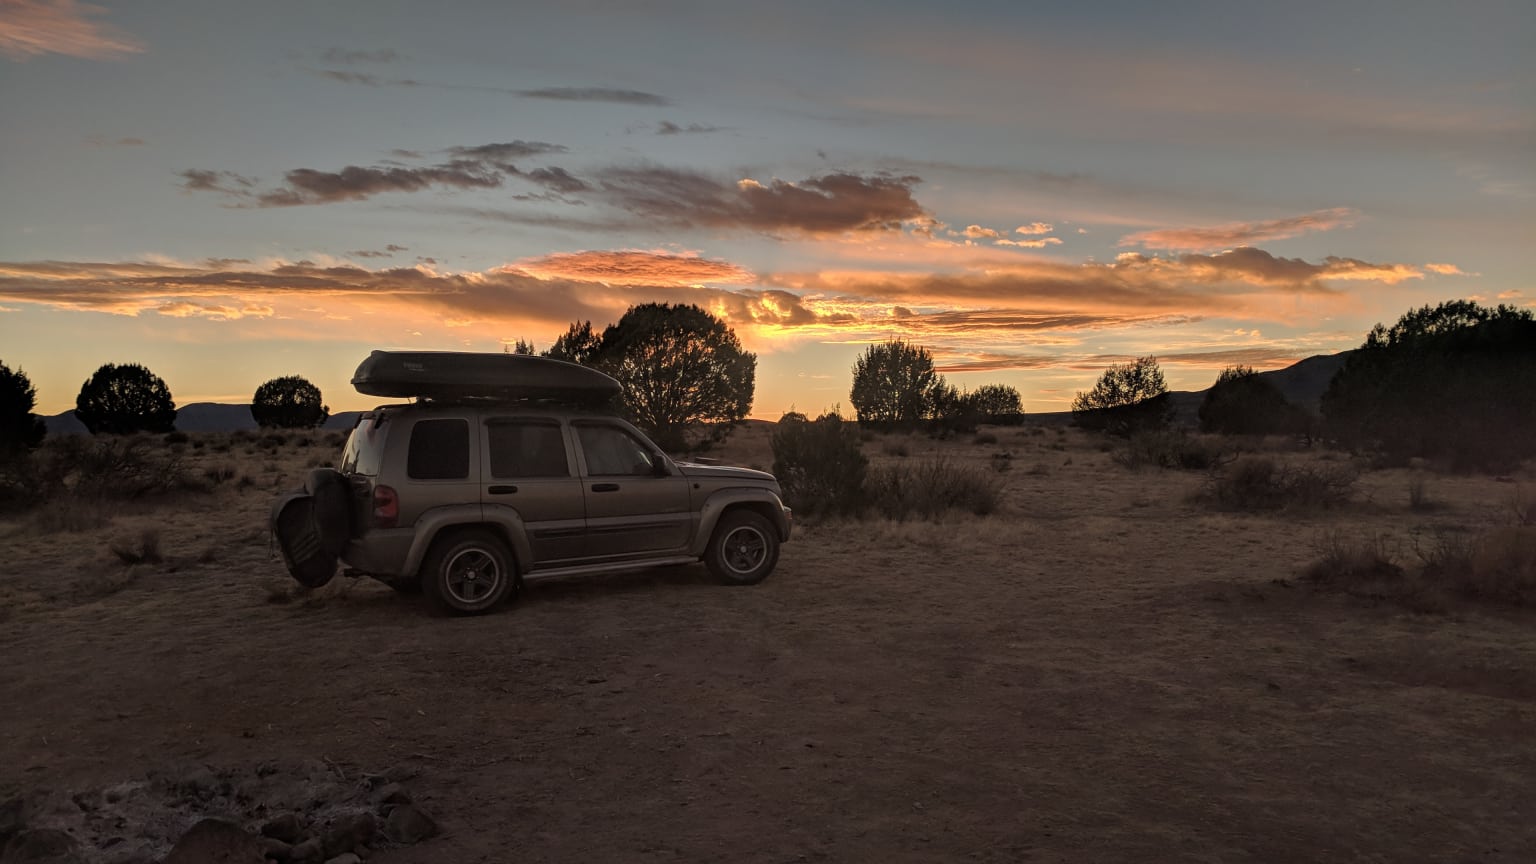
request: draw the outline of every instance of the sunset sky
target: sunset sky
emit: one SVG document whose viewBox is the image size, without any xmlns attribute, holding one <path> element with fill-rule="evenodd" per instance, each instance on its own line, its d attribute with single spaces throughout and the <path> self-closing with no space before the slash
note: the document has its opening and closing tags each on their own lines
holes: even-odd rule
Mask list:
<svg viewBox="0 0 1536 864">
<path fill-rule="evenodd" d="M 1232 362 L 1266 369 L 1359 345 L 1371 324 L 1453 297 L 1536 306 L 1536 4 L 1517 2 L 1054 3 L 599 2 L 293 2 L 0 0 L 0 360 L 32 377 L 43 414 L 71 409 L 81 384 L 102 362 L 141 362 L 166 379 L 177 401 L 247 402 L 263 380 L 298 373 L 319 385 L 333 411 L 372 406 L 347 381 L 371 348 L 495 351 L 521 337 L 544 349 L 574 319 L 607 325 L 639 301 L 694 302 L 724 317 L 759 358 L 755 417 L 847 405 L 851 363 L 866 344 L 898 336 L 928 346 L 952 383 L 1016 385 L 1029 412 L 1061 410 L 1110 363 L 1155 353 L 1175 389 L 1201 389 Z"/>
</svg>

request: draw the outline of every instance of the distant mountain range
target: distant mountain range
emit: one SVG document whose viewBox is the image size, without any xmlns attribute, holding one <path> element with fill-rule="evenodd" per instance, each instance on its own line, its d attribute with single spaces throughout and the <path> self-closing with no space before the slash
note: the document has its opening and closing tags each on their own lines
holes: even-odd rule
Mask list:
<svg viewBox="0 0 1536 864">
<path fill-rule="evenodd" d="M 177 410 L 176 429 L 185 432 L 224 432 L 257 429 L 248 404 L 230 404 L 201 402 L 187 404 Z M 76 417 L 73 409 L 60 414 L 44 417 L 49 435 L 72 434 L 86 434 L 88 430 Z M 331 414 L 321 428 L 347 430 L 352 429 L 362 412 L 349 411 Z"/>
<path fill-rule="evenodd" d="M 1344 365 L 1352 350 L 1336 354 L 1312 356 L 1283 369 L 1260 373 L 1261 377 L 1273 383 L 1288 400 L 1315 413 L 1333 375 Z M 177 410 L 176 429 L 187 432 L 223 432 L 257 429 L 248 404 L 202 403 L 190 403 Z M 1172 391 L 1170 395 L 1179 421 L 1194 424 L 1206 390 L 1196 391 Z M 49 434 L 84 434 L 88 431 L 72 410 L 44 418 Z M 362 412 L 349 411 L 332 414 L 323 425 L 323 429 L 350 430 Z M 1029 415 L 1038 419 L 1070 417 L 1069 411 Z"/>
</svg>

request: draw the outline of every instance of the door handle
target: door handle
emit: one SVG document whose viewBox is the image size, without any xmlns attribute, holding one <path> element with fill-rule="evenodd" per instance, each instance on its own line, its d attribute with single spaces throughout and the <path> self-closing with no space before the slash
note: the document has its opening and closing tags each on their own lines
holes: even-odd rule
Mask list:
<svg viewBox="0 0 1536 864">
<path fill-rule="evenodd" d="M 621 490 L 619 484 L 615 483 L 596 483 L 591 486 L 592 492 L 613 492 Z"/>
<path fill-rule="evenodd" d="M 519 490 L 516 485 L 493 485 L 488 488 L 488 493 L 493 495 L 514 494 Z"/>
</svg>

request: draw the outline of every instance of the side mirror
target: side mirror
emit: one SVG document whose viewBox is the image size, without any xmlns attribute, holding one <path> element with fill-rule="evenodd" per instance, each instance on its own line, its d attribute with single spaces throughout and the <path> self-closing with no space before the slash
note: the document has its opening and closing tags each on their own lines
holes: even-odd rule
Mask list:
<svg viewBox="0 0 1536 864">
<path fill-rule="evenodd" d="M 668 466 L 666 458 L 658 455 L 653 455 L 652 472 L 653 476 L 660 477 L 670 476 L 671 472 Z"/>
</svg>

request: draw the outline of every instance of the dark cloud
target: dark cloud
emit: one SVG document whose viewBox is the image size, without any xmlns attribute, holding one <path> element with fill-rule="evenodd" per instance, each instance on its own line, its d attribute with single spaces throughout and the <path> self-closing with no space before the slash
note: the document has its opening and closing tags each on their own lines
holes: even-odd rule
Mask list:
<svg viewBox="0 0 1536 864">
<path fill-rule="evenodd" d="M 401 59 L 401 55 L 391 49 L 369 50 L 349 50 L 338 48 L 330 48 L 321 56 L 326 62 L 346 64 L 363 63 L 389 63 Z"/>
<path fill-rule="evenodd" d="M 248 195 L 256 180 L 228 171 L 217 171 L 197 169 L 190 169 L 181 172 L 177 175 L 183 178 L 183 188 L 192 191 L 211 191 L 234 195 Z"/>
<path fill-rule="evenodd" d="M 496 188 L 502 184 L 502 174 L 478 163 L 467 162 L 420 168 L 348 166 L 335 172 L 296 168 L 284 174 L 287 187 L 262 193 L 256 198 L 261 206 L 292 206 L 364 199 L 380 193 L 417 191 L 436 186 L 454 188 Z"/>
<path fill-rule="evenodd" d="M 913 197 L 911 188 L 921 180 L 917 176 L 863 175 L 836 172 L 794 183 L 776 179 L 764 184 L 748 178 L 731 184 L 698 172 L 660 167 L 610 168 L 597 175 L 602 194 L 610 203 L 652 221 L 670 225 L 739 228 L 763 231 L 798 231 L 817 234 L 898 228 L 904 221 L 929 218 L 928 213 Z"/>
<path fill-rule="evenodd" d="M 601 102 L 636 105 L 663 106 L 671 104 L 670 99 L 656 94 L 642 91 L 599 87 L 549 87 L 551 88 L 523 89 L 508 91 L 525 98 L 560 101 Z"/>
<path fill-rule="evenodd" d="M 471 147 L 460 146 L 448 148 L 445 152 L 464 159 L 501 163 L 507 163 L 513 160 L 554 153 L 564 153 L 569 149 L 562 145 L 533 141 L 514 140 L 510 142 L 485 144 Z"/>
<path fill-rule="evenodd" d="M 656 134 L 661 135 L 696 134 L 706 134 L 724 130 L 724 127 L 694 123 L 690 123 L 685 126 L 663 120 L 657 124 Z"/>
<path fill-rule="evenodd" d="M 406 251 L 408 251 L 408 247 L 391 243 L 386 245 L 386 250 L 392 253 Z"/>
<path fill-rule="evenodd" d="M 423 154 L 419 151 L 395 148 L 387 151 L 392 155 L 402 159 L 410 159 L 414 160 L 423 158 Z"/>
<path fill-rule="evenodd" d="M 523 175 L 527 180 L 537 183 L 562 194 L 570 194 L 587 191 L 591 188 L 587 183 L 569 173 L 565 169 L 557 167 L 550 167 L 532 170 Z"/>
</svg>

